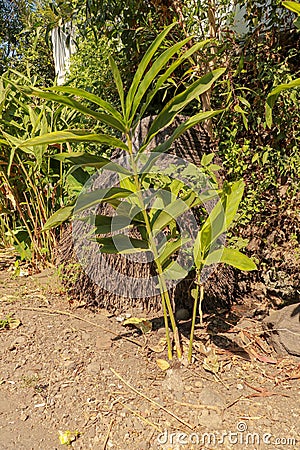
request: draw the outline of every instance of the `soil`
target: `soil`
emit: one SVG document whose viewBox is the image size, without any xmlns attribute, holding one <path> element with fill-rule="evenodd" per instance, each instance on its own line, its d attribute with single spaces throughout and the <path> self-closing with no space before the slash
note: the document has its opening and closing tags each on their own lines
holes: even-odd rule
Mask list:
<svg viewBox="0 0 300 450">
<path fill-rule="evenodd" d="M 53 268 L 36 275 L 14 276 L 9 263 L 0 270 L 0 320 L 9 317 L 20 320 L 20 324 L 11 321 L 0 333 L 1 370 L 0 375 L 0 450 L 51 450 L 64 448 L 60 440 L 67 439 L 67 431 L 71 432 L 72 448 L 86 450 L 203 449 L 300 449 L 300 401 L 300 363 L 292 358 L 281 358 L 268 346 L 260 319 L 248 316 L 246 300 L 243 307 L 205 316 L 205 327 L 197 325 L 192 365 L 186 359 L 190 321 L 180 321 L 180 327 L 184 356 L 182 360 L 173 359 L 168 367 L 162 318 L 148 315 L 153 330 L 145 334 L 133 327 L 122 325 L 122 320 L 130 316 L 116 317 L 103 310 L 91 311 L 71 301 L 63 290 Z"/>
</svg>

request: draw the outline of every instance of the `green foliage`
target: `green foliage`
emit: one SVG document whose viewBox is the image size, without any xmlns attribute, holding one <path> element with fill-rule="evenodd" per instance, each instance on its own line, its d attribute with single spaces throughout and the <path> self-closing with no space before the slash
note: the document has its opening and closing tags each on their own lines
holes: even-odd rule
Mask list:
<svg viewBox="0 0 300 450">
<path fill-rule="evenodd" d="M 12 2 L 5 0 L 1 0 L 0 5 L 0 76 L 8 69 L 14 69 L 27 74 L 29 77 L 33 74 L 38 77 L 39 83 L 48 85 L 54 78 L 54 71 L 52 50 L 46 42 L 47 25 L 51 20 L 48 7 L 37 1 L 30 2 L 19 0 Z"/>
<path fill-rule="evenodd" d="M 240 210 L 242 224 L 247 225 L 254 219 L 259 227 L 270 213 L 270 208 L 280 208 L 283 200 L 280 195 L 281 187 L 288 186 L 287 195 L 291 198 L 299 188 L 297 181 L 300 162 L 299 148 L 299 132 L 298 119 L 300 111 L 299 90 L 284 91 L 295 86 L 300 72 L 299 61 L 299 42 L 297 30 L 290 30 L 294 16 L 276 2 L 272 2 L 267 11 L 256 2 L 247 2 L 247 16 L 250 28 L 241 41 L 236 35 L 230 46 L 225 46 L 222 55 L 228 60 L 229 79 L 227 85 L 223 85 L 221 97 L 228 100 L 228 113 L 224 114 L 215 129 L 215 134 L 218 139 L 220 154 L 231 180 L 237 180 L 242 176 L 246 183 L 245 195 Z M 213 94 L 212 105 L 219 101 Z M 254 21 L 257 26 L 257 17 L 260 27 L 254 27 Z M 263 18 L 268 14 L 267 21 Z M 269 94 L 266 107 L 266 98 Z"/>
<path fill-rule="evenodd" d="M 12 56 L 15 56 L 17 43 L 17 36 L 20 32 L 22 28 L 22 25 L 20 17 L 20 11 L 16 9 L 12 3 L 5 0 L 0 0 L 0 74 L 2 74 L 6 69 Z"/>
<path fill-rule="evenodd" d="M 201 309 L 204 293 L 202 282 L 202 271 L 205 267 L 222 262 L 240 270 L 249 271 L 257 269 L 256 264 L 249 258 L 238 250 L 226 247 L 218 242 L 218 238 L 231 227 L 243 195 L 244 189 L 244 184 L 241 180 L 230 185 L 224 184 L 220 198 L 218 202 L 199 231 L 194 246 L 193 252 L 196 269 L 196 289 L 193 289 L 194 306 L 188 359 L 191 361 L 194 330 L 196 318 L 198 301 L 199 302 L 200 320 L 202 325 L 202 311 Z"/>
<path fill-rule="evenodd" d="M 113 225 L 112 218 L 99 215 L 82 216 L 79 214 L 100 203 L 109 204 L 118 210 L 114 220 L 118 224 L 112 231 L 121 230 L 134 226 L 140 231 L 141 239 L 134 238 L 121 233 L 106 237 L 96 237 L 101 252 L 123 254 L 141 252 L 150 252 L 155 263 L 162 301 L 168 347 L 168 357 L 172 359 L 172 349 L 169 335 L 168 314 L 172 325 L 178 357 L 182 357 L 177 328 L 168 292 L 166 280 L 183 278 L 188 272 L 174 260 L 175 255 L 191 241 L 190 236 L 182 236 L 176 224 L 176 219 L 189 209 L 204 202 L 209 196 L 202 196 L 201 191 L 193 189 L 169 176 L 168 170 L 164 172 L 155 169 L 155 163 L 158 155 L 169 148 L 173 141 L 192 126 L 222 111 L 209 111 L 196 114 L 179 126 L 165 143 L 155 148 L 151 155 L 145 159 L 144 150 L 157 133 L 172 122 L 178 114 L 197 97 L 211 89 L 214 82 L 224 74 L 224 69 L 216 69 L 192 82 L 180 93 L 171 98 L 158 114 L 151 125 L 147 135 L 136 152 L 133 148 L 134 131 L 150 103 L 162 85 L 161 80 L 165 80 L 185 57 L 185 53 L 191 55 L 198 50 L 200 46 L 194 46 L 192 50 L 182 50 L 189 39 L 184 40 L 169 47 L 156 57 L 157 51 L 174 25 L 173 23 L 158 35 L 146 52 L 141 61 L 126 95 L 117 65 L 111 59 L 111 68 L 119 96 L 119 110 L 99 97 L 74 88 L 54 88 L 65 95 L 59 95 L 36 90 L 25 90 L 29 94 L 58 102 L 84 114 L 91 116 L 114 129 L 124 131 L 125 143 L 108 134 L 92 135 L 82 131 L 71 130 L 48 133 L 25 141 L 19 147 L 24 148 L 48 144 L 92 140 L 107 143 L 116 148 L 122 148 L 129 156 L 130 168 L 124 172 L 118 165 L 105 159 L 86 154 L 62 154 L 59 158 L 82 168 L 89 164 L 107 168 L 121 175 L 120 186 L 107 189 L 98 189 L 83 193 L 77 201 L 74 213 L 76 217 L 96 224 L 96 232 L 103 232 Z M 224 262 L 246 270 L 254 270 L 255 264 L 236 250 L 215 247 L 213 253 L 210 248 L 216 245 L 217 239 L 231 224 L 234 218 L 243 193 L 243 183 L 237 182 L 232 185 L 226 184 L 221 192 L 219 201 L 203 225 L 196 240 L 194 252 L 195 264 L 200 275 L 204 266 L 217 262 L 216 256 Z M 64 221 L 72 212 L 72 207 L 63 207 L 47 220 L 44 230 Z M 96 113 L 66 94 L 74 95 L 101 107 L 105 113 Z M 158 183 L 163 191 L 156 191 L 154 204 L 150 205 L 142 196 L 151 186 L 155 187 Z M 201 186 L 202 174 L 195 166 L 184 175 L 194 177 Z M 213 157 L 206 156 L 202 159 L 205 170 L 208 171 Z M 143 161 L 147 161 L 142 171 L 138 170 L 138 164 Z M 164 230 L 165 237 L 161 242 L 157 237 Z M 168 66 L 169 61 L 180 52 L 182 53 Z M 218 193 L 212 193 L 211 198 L 215 197 Z M 156 173 L 153 179 L 151 173 Z M 195 305 L 198 299 L 195 295 Z"/>
<path fill-rule="evenodd" d="M 93 93 L 99 96 L 101 96 L 103 92 L 107 93 L 106 99 L 112 104 L 115 104 L 117 96 L 117 92 L 109 62 L 109 57 L 116 55 L 116 45 L 104 35 L 96 41 L 94 36 L 91 31 L 86 37 L 79 40 L 78 45 L 78 49 L 71 59 L 71 63 L 70 72 L 68 76 L 68 84 Z"/>
<path fill-rule="evenodd" d="M 22 147 L 23 142 L 71 123 L 74 118 L 74 113 L 69 114 L 64 107 L 53 108 L 52 104 L 45 102 L 41 103 L 38 99 L 30 99 L 17 88 L 16 84 L 22 84 L 23 88 L 35 81 L 15 72 L 8 72 L 1 77 L 0 82 L 0 211 L 0 220 L 4 237 L 7 236 L 18 252 L 21 258 L 34 262 L 50 260 L 55 243 L 56 235 L 50 228 L 43 234 L 42 230 L 47 220 L 63 202 L 65 198 L 64 184 L 66 177 L 61 163 L 50 160 L 49 156 L 61 151 L 60 145 L 50 145 L 43 143 L 41 136 L 39 143 Z"/>
<path fill-rule="evenodd" d="M 283 91 L 292 89 L 300 86 L 300 78 L 297 79 L 292 81 L 288 83 L 282 84 L 273 89 L 269 94 L 267 98 L 266 107 L 266 122 L 269 127 L 273 126 L 272 125 L 272 110 L 278 98 L 278 97 Z"/>
</svg>

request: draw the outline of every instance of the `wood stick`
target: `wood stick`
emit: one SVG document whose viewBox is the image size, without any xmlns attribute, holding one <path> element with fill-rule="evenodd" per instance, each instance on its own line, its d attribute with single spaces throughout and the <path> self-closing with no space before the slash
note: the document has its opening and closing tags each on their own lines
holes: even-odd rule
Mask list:
<svg viewBox="0 0 300 450">
<path fill-rule="evenodd" d="M 138 395 L 144 398 L 159 408 L 163 410 L 168 414 L 187 427 L 192 430 L 195 428 L 189 424 L 175 414 L 171 411 L 158 403 L 147 396 L 143 393 L 139 391 L 132 386 L 120 375 L 112 368 L 110 368 L 110 369 L 114 375 L 118 378 L 128 387 L 134 392 Z"/>
<path fill-rule="evenodd" d="M 105 450 L 106 448 L 107 443 L 109 439 L 109 437 L 112 427 L 113 424 L 115 419 L 112 419 L 108 428 L 108 430 L 104 440 L 102 449 Z"/>
<path fill-rule="evenodd" d="M 137 412 L 132 409 L 127 405 L 123 403 L 119 400 L 118 399 L 118 403 L 128 410 L 134 415 L 140 419 L 140 420 L 148 425 L 152 426 L 154 428 L 159 432 L 161 433 L 163 430 L 152 422 L 142 416 Z"/>
</svg>

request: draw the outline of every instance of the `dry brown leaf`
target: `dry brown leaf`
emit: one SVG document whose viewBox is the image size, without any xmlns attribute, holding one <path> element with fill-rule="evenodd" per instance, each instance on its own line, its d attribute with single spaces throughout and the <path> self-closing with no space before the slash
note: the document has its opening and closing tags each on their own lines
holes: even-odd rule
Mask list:
<svg viewBox="0 0 300 450">
<path fill-rule="evenodd" d="M 216 350 L 212 349 L 207 353 L 207 355 L 204 359 L 203 364 L 203 368 L 208 371 L 213 373 L 216 374 L 219 372 L 220 366 L 217 355 L 216 356 L 215 351 Z"/>
<path fill-rule="evenodd" d="M 289 397 L 289 395 L 286 395 L 280 392 L 270 391 L 260 387 L 256 387 L 252 386 L 248 383 L 244 381 L 244 384 L 255 391 L 257 391 L 256 392 L 247 396 L 246 397 L 246 398 L 257 397 L 268 397 L 272 396 L 279 395 L 286 397 Z"/>
<path fill-rule="evenodd" d="M 164 351 L 167 345 L 166 338 L 160 338 L 157 344 L 153 346 L 149 346 L 149 349 L 155 353 L 160 353 Z"/>
</svg>

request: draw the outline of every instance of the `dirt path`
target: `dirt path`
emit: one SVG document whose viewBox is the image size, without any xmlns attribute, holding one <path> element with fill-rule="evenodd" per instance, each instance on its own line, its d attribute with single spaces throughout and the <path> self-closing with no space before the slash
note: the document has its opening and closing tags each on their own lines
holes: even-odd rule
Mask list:
<svg viewBox="0 0 300 450">
<path fill-rule="evenodd" d="M 230 316 L 210 317 L 210 328 L 197 329 L 193 364 L 189 366 L 184 362 L 172 361 L 170 369 L 162 370 L 157 363 L 157 358 L 166 360 L 166 351 L 163 344 L 164 332 L 159 321 L 146 338 L 137 331 L 126 328 L 115 318 L 102 311 L 95 313 L 70 305 L 55 276 L 47 272 L 36 276 L 13 278 L 7 270 L 0 271 L 0 319 L 10 316 L 22 321 L 18 327 L 0 331 L 1 370 L 0 375 L 0 450 L 51 450 L 63 448 L 58 434 L 78 430 L 80 434 L 72 444 L 72 448 L 86 450 L 118 449 L 122 450 L 171 449 L 300 449 L 299 417 L 300 407 L 300 365 L 292 360 L 275 360 L 261 334 L 260 324 L 248 319 L 241 319 L 237 325 L 230 325 Z M 183 345 L 186 349 L 187 339 L 183 337 Z"/>
</svg>

